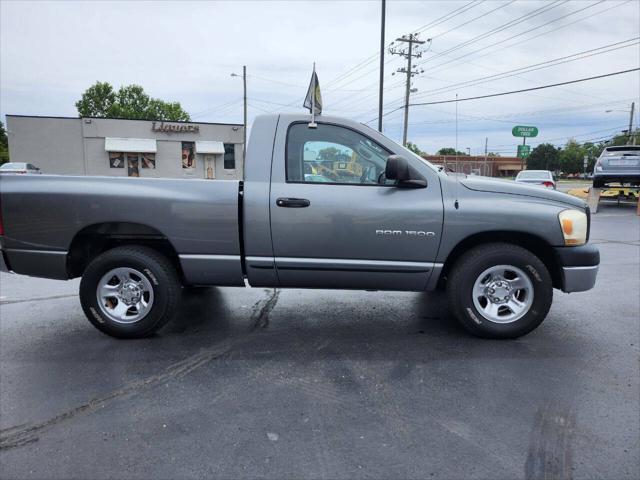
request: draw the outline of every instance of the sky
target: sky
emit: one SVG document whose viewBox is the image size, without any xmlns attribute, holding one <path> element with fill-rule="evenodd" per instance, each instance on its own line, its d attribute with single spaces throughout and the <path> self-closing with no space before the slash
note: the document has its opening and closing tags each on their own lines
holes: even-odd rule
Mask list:
<svg viewBox="0 0 640 480">
<path fill-rule="evenodd" d="M 267 112 L 301 112 L 314 61 L 321 86 L 325 114 L 344 116 L 377 127 L 381 1 L 226 1 L 104 2 L 0 1 L 0 116 L 7 114 L 77 116 L 75 104 L 84 90 L 97 81 L 107 81 L 116 86 L 138 83 L 151 95 L 167 101 L 179 101 L 195 121 L 242 123 L 242 80 L 230 75 L 247 67 L 249 125 L 255 116 Z M 400 36 L 416 32 L 425 43 L 418 48 L 421 57 L 414 59 L 420 73 L 413 77 L 410 104 L 461 99 L 457 103 L 410 106 L 408 139 L 430 154 L 445 146 L 482 155 L 487 138 L 488 150 L 514 156 L 519 140 L 510 133 L 514 125 L 538 126 L 539 136 L 527 142 L 533 145 L 547 141 L 562 146 L 570 137 L 582 142 L 604 139 L 627 128 L 631 102 L 636 101 L 634 125 L 638 124 L 640 96 L 640 71 L 541 90 L 468 101 L 462 99 L 570 81 L 640 67 L 640 0 L 393 1 L 388 0 L 386 10 L 386 46 Z M 383 134 L 397 141 L 401 141 L 406 76 L 395 71 L 406 66 L 406 59 L 385 51 Z"/>
</svg>

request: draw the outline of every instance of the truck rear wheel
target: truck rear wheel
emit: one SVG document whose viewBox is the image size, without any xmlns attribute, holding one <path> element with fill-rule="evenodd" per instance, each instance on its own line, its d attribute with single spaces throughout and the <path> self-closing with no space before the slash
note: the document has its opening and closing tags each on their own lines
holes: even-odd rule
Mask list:
<svg viewBox="0 0 640 480">
<path fill-rule="evenodd" d="M 150 248 L 142 246 L 124 246 L 108 250 L 94 259 L 85 270 L 80 285 L 80 301 L 85 314 L 91 323 L 102 332 L 117 338 L 139 338 L 149 336 L 166 324 L 174 314 L 180 295 L 180 285 L 175 269 L 165 256 Z"/>
<path fill-rule="evenodd" d="M 455 264 L 447 282 L 449 305 L 451 311 L 460 323 L 472 334 L 487 338 L 514 338 L 527 334 L 539 326 L 545 318 L 551 305 L 553 293 L 552 280 L 548 271 L 543 262 L 528 250 L 512 244 L 504 243 L 493 243 L 476 247 L 464 254 Z"/>
</svg>

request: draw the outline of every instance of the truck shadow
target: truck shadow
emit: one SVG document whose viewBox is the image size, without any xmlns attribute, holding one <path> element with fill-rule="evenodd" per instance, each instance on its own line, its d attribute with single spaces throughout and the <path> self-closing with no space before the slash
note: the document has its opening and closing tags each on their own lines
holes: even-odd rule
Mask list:
<svg viewBox="0 0 640 480">
<path fill-rule="evenodd" d="M 354 293 L 354 305 L 344 301 L 337 308 L 329 308 L 320 298 L 315 302 L 276 304 L 273 295 L 274 290 L 265 290 L 264 296 L 247 311 L 239 312 L 227 303 L 230 298 L 228 291 L 212 288 L 186 293 L 177 318 L 151 341 L 158 344 L 176 343 L 184 346 L 186 341 L 192 348 L 204 348 L 233 339 L 239 343 L 232 348 L 234 360 L 266 359 L 286 361 L 321 361 L 329 357 L 338 357 L 356 359 L 407 359 L 418 363 L 453 357 L 478 357 L 539 358 L 546 353 L 551 356 L 567 352 L 566 338 L 561 342 L 545 331 L 544 325 L 524 338 L 513 340 L 487 340 L 470 336 L 449 314 L 446 296 L 443 292 L 403 293 L 397 306 L 385 301 L 370 304 L 364 312 L 358 312 L 360 292 Z"/>
</svg>

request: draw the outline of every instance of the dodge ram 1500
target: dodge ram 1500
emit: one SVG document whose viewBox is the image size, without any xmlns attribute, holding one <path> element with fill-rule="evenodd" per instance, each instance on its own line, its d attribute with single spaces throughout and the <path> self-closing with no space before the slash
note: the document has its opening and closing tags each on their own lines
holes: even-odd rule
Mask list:
<svg viewBox="0 0 640 480">
<path fill-rule="evenodd" d="M 450 175 L 365 125 L 339 118 L 322 116 L 312 129 L 309 115 L 279 115 L 258 116 L 253 125 L 246 155 L 244 181 L 227 181 L 65 176 L 2 176 L 0 180 L 0 268 L 20 274 L 57 279 L 81 278 L 79 297 L 88 320 L 101 331 L 119 338 L 148 336 L 164 325 L 176 312 L 182 286 L 198 285 L 419 291 L 446 288 L 451 312 L 473 335 L 495 338 L 512 338 L 531 332 L 545 319 L 550 307 L 554 288 L 567 292 L 585 291 L 594 287 L 599 263 L 599 250 L 588 244 L 590 213 L 584 201 L 559 192 L 488 178 Z"/>
</svg>

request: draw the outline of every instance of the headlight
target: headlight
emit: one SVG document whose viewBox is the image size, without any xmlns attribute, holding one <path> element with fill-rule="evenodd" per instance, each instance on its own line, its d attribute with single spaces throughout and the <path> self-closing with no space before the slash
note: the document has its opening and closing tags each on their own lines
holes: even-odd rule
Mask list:
<svg viewBox="0 0 640 480">
<path fill-rule="evenodd" d="M 587 229 L 587 216 L 583 211 L 568 209 L 559 213 L 559 219 L 561 228 L 564 238 L 565 245 L 570 246 L 582 245 L 586 243 Z"/>
</svg>

